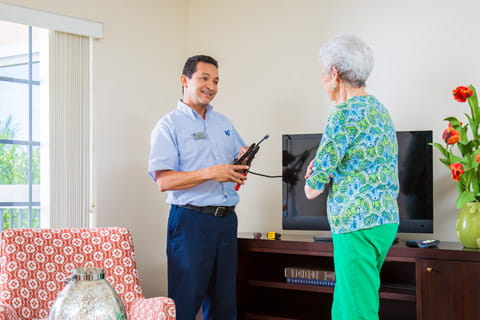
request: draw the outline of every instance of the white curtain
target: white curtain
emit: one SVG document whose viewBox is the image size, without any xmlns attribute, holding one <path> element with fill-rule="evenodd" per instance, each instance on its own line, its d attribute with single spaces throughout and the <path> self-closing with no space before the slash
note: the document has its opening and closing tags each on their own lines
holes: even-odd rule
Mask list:
<svg viewBox="0 0 480 320">
<path fill-rule="evenodd" d="M 90 154 L 90 37 L 50 30 L 49 35 L 49 185 L 50 228 L 79 227 L 88 227 L 89 223 L 91 167 Z"/>
</svg>

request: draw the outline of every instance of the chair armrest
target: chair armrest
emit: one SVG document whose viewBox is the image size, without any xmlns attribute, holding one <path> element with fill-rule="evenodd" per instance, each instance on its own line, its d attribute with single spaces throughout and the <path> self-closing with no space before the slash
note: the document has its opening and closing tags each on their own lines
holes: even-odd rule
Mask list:
<svg viewBox="0 0 480 320">
<path fill-rule="evenodd" d="M 7 304 L 0 304 L 0 320 L 19 320 L 19 318 L 16 313 L 14 308 L 11 306 Z"/>
<path fill-rule="evenodd" d="M 129 320 L 172 320 L 176 319 L 176 310 L 174 301 L 171 298 L 165 297 L 146 298 L 141 298 L 134 301 L 129 311 Z"/>
</svg>

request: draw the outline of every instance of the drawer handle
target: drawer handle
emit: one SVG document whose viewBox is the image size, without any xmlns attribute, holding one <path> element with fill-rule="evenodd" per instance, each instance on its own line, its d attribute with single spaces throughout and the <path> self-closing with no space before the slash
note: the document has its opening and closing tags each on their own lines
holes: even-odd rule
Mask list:
<svg viewBox="0 0 480 320">
<path fill-rule="evenodd" d="M 432 267 L 427 267 L 426 270 L 428 272 L 432 272 L 433 268 L 432 270 Z"/>
</svg>

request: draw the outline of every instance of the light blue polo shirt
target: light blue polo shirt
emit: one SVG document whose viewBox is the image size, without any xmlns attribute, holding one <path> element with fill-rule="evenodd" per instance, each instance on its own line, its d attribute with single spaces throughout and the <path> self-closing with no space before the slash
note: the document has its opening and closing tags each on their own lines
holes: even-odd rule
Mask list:
<svg viewBox="0 0 480 320">
<path fill-rule="evenodd" d="M 151 146 L 149 158 L 149 174 L 155 181 L 155 170 L 191 171 L 221 164 L 232 164 L 240 149 L 245 144 L 229 119 L 223 115 L 214 111 L 211 105 L 207 106 L 205 120 L 195 111 L 180 100 L 176 109 L 168 113 L 158 121 L 151 133 Z M 167 191 L 167 203 L 182 205 L 189 204 L 199 206 L 232 206 L 238 204 L 239 196 L 234 189 L 235 185 L 232 181 L 223 183 L 211 180 L 185 190 Z"/>
</svg>

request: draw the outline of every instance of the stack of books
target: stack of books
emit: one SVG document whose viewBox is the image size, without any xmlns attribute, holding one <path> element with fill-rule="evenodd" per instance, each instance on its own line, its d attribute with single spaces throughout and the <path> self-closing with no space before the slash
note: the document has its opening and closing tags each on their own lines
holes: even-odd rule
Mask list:
<svg viewBox="0 0 480 320">
<path fill-rule="evenodd" d="M 284 270 L 287 283 L 302 284 L 334 287 L 336 279 L 335 276 L 335 272 L 331 270 L 320 269 L 313 267 L 286 267 Z"/>
</svg>

